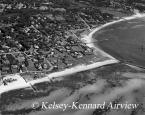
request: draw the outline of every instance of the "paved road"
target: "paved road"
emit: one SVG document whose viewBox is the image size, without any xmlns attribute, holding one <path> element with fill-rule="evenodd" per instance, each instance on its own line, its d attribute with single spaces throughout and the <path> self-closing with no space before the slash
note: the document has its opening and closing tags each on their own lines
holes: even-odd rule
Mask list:
<svg viewBox="0 0 145 115">
<path fill-rule="evenodd" d="M 142 67 L 145 67 L 145 29 L 145 17 L 141 17 L 143 18 L 131 19 L 133 20 L 127 20 L 110 25 L 96 32 L 93 36 L 93 38 L 97 39 L 98 41 L 96 44 L 100 46 L 103 50 L 116 58 L 125 62 Z"/>
<path fill-rule="evenodd" d="M 145 93 L 144 91 L 145 85 L 145 73 L 133 69 L 125 65 L 115 64 L 109 66 L 105 66 L 101 68 L 94 69 L 83 72 L 78 73 L 67 76 L 63 76 L 55 79 L 49 82 L 44 82 L 33 86 L 37 89 L 36 92 L 33 92 L 32 89 L 21 89 L 5 93 L 1 95 L 0 100 L 0 111 L 2 115 L 63 115 L 104 115 L 102 114 L 111 115 L 132 115 L 132 113 L 136 113 L 136 115 L 144 115 L 145 112 L 143 111 L 145 108 L 141 107 L 142 103 L 145 99 L 144 97 Z M 94 34 L 95 38 L 99 41 L 98 43 L 101 48 L 105 51 L 117 58 L 121 60 L 129 62 L 136 65 L 144 66 L 144 47 L 144 43 L 145 35 L 143 29 L 145 29 L 145 26 L 143 18 L 141 19 L 133 19 L 135 20 L 121 22 L 107 27 L 99 31 Z M 80 104 L 101 104 L 105 102 L 108 103 L 116 102 L 121 103 L 128 102 L 132 104 L 138 104 L 139 108 L 132 109 L 128 110 L 122 109 L 123 110 L 107 109 L 75 109 L 68 108 L 64 111 L 61 109 L 49 109 L 48 106 L 46 108 L 42 108 L 42 102 L 48 102 L 48 104 L 53 104 L 54 102 L 58 104 L 67 104 L 71 105 L 73 102 L 77 102 Z"/>
</svg>

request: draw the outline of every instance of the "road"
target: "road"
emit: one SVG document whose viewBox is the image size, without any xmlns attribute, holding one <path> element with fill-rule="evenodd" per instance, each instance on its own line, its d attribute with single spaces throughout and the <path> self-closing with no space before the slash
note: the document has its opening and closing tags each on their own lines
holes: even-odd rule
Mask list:
<svg viewBox="0 0 145 115">
<path fill-rule="evenodd" d="M 106 64 L 102 67 L 96 65 L 92 66 L 80 66 L 81 69 L 75 68 L 65 72 L 65 74 L 59 73 L 49 75 L 48 77 L 53 79 L 49 81 L 47 80 L 42 80 L 43 82 L 32 85 L 38 90 L 34 93 L 31 88 L 19 89 L 3 93 L 0 98 L 0 109 L 2 115 L 64 115 L 104 115 L 102 114 L 111 115 L 132 115 L 134 112 L 137 115 L 144 115 L 144 111 L 145 107 L 142 102 L 145 100 L 144 96 L 145 94 L 144 90 L 145 86 L 145 72 L 137 70 L 125 65 L 118 63 L 105 66 Z M 93 31 L 91 35 L 87 36 L 86 39 L 92 37 L 98 41 L 91 45 L 89 47 L 99 47 L 105 51 L 104 55 L 107 53 L 113 56 L 122 61 L 125 61 L 134 65 L 144 66 L 143 60 L 144 52 L 143 54 L 144 48 L 142 45 L 145 38 L 143 36 L 145 35 L 142 29 L 145 29 L 144 18 L 138 18 L 127 21 L 129 20 L 120 21 L 112 25 L 109 25 L 103 28 L 99 29 Z M 49 109 L 48 104 L 54 104 L 52 103 L 61 104 L 66 104 L 70 105 L 74 102 L 78 102 L 80 104 L 97 104 L 108 103 L 112 103 L 116 102 L 126 104 L 124 103 L 135 104 L 140 107 L 138 108 L 127 110 L 116 110 L 112 108 L 106 109 L 73 109 L 68 107 L 64 112 L 62 109 Z M 46 102 L 46 109 L 43 102 Z M 79 71 L 82 69 L 86 71 Z M 140 108 L 142 104 L 144 107 Z M 99 64 L 103 65 L 100 61 Z M 57 78 L 58 74 L 61 75 Z M 78 71 L 74 73 L 74 71 Z"/>
</svg>

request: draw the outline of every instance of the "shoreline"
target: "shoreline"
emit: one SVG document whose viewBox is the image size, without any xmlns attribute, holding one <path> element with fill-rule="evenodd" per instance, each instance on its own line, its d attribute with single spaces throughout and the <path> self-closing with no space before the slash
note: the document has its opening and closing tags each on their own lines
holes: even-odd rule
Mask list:
<svg viewBox="0 0 145 115">
<path fill-rule="evenodd" d="M 101 53 L 102 55 L 106 57 L 106 56 L 110 58 L 110 59 L 104 61 L 98 62 L 92 64 L 86 65 L 84 64 L 80 65 L 67 69 L 64 70 L 59 72 L 55 72 L 47 75 L 46 77 L 35 80 L 33 80 L 29 82 L 26 83 L 25 80 L 20 82 L 19 82 L 22 77 L 18 74 L 13 75 L 13 77 L 15 76 L 19 77 L 17 82 L 13 83 L 13 82 L 6 86 L 2 85 L 0 87 L 0 95 L 5 92 L 7 92 L 13 90 L 25 88 L 32 88 L 31 85 L 36 85 L 34 84 L 41 83 L 47 81 L 48 81 L 53 78 L 69 75 L 79 72 L 80 72 L 96 68 L 107 65 L 112 64 L 119 63 L 119 61 L 107 53 L 101 50 L 101 49 L 94 45 L 94 43 L 92 41 L 94 40 L 93 35 L 95 33 L 101 29 L 102 29 L 108 26 L 122 21 L 136 19 L 136 18 L 140 18 L 145 16 L 145 14 L 135 14 L 137 15 L 128 16 L 130 17 L 125 17 L 121 19 L 110 22 L 96 28 L 92 30 L 89 34 L 90 35 L 87 35 L 83 38 L 81 38 L 83 43 L 84 42 L 87 43 L 87 46 L 93 48 L 94 48 L 94 53 L 97 52 Z"/>
</svg>

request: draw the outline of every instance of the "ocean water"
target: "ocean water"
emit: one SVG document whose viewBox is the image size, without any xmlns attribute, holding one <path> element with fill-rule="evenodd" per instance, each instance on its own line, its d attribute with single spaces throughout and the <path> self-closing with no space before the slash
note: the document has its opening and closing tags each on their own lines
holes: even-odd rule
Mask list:
<svg viewBox="0 0 145 115">
<path fill-rule="evenodd" d="M 125 20 L 106 27 L 100 30 L 94 34 L 93 38 L 97 40 L 96 45 L 97 45 L 106 52 L 108 53 L 117 59 L 118 59 L 126 63 L 142 67 L 145 67 L 145 46 L 145 17 L 141 17 L 143 18 L 139 18 L 130 20 Z"/>
<path fill-rule="evenodd" d="M 93 37 L 98 41 L 96 44 L 97 48 L 98 46 L 103 50 L 116 58 L 121 61 L 121 63 L 108 65 L 97 68 L 76 73 L 71 75 L 63 76 L 41 83 L 36 84 L 33 86 L 35 90 L 32 90 L 32 88 L 28 88 L 15 90 L 3 93 L 0 98 L 0 109 L 2 115 L 145 115 L 145 90 L 144 92 L 145 85 L 145 73 L 144 69 L 139 69 L 135 67 L 126 65 L 126 64 L 130 64 L 141 67 L 145 67 L 145 63 L 144 56 L 145 58 L 144 47 L 145 33 L 144 31 L 145 27 L 144 18 L 139 18 L 128 21 L 123 21 L 106 27 L 96 32 Z M 90 105 L 97 105 L 94 108 Z M 68 105 L 66 109 L 64 105 Z"/>
</svg>

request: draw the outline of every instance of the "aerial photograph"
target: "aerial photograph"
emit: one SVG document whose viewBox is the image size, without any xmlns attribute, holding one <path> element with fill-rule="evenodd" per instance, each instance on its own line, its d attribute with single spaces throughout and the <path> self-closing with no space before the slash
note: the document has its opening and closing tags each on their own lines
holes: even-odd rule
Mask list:
<svg viewBox="0 0 145 115">
<path fill-rule="evenodd" d="M 0 0 L 0 115 L 145 115 L 145 0 Z"/>
</svg>

